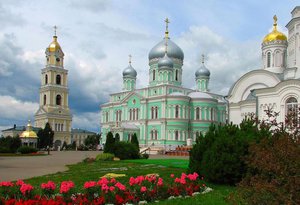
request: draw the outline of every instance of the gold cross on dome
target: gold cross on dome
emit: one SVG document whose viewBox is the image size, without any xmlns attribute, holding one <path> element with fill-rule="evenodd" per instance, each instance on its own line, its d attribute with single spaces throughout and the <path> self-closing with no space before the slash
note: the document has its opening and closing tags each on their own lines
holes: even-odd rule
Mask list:
<svg viewBox="0 0 300 205">
<path fill-rule="evenodd" d="M 132 56 L 133 55 L 129 54 L 129 64 L 131 64 Z"/>
<path fill-rule="evenodd" d="M 54 36 L 56 36 L 57 28 L 56 24 L 53 28 L 54 28 Z"/>
<path fill-rule="evenodd" d="M 168 18 L 166 18 L 165 21 L 166 25 L 166 29 L 165 34 L 167 38 L 168 36 L 168 32 L 169 34 L 168 29 L 168 25 L 170 22 Z"/>
<path fill-rule="evenodd" d="M 277 20 L 278 20 L 276 15 L 274 15 L 273 20 L 274 20 L 274 24 L 277 24 Z"/>
</svg>

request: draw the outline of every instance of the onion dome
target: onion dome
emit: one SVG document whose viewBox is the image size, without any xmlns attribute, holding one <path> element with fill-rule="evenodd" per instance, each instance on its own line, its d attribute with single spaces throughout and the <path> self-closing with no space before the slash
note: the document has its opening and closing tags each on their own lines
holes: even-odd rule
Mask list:
<svg viewBox="0 0 300 205">
<path fill-rule="evenodd" d="M 61 51 L 61 48 L 58 42 L 57 41 L 57 36 L 53 36 L 53 40 L 48 47 L 49 51 L 51 52 L 55 52 L 60 49 Z"/>
<path fill-rule="evenodd" d="M 29 119 L 26 129 L 26 131 L 22 132 L 20 136 L 20 138 L 37 138 L 37 134 L 33 131 L 32 132 L 32 128 L 30 120 Z"/>
<path fill-rule="evenodd" d="M 137 74 L 136 70 L 132 67 L 131 62 L 131 55 L 129 55 L 129 63 L 128 67 L 126 67 L 123 71 L 123 77 L 131 77 L 136 78 Z"/>
<path fill-rule="evenodd" d="M 173 60 L 169 58 L 167 53 L 166 52 L 163 58 L 159 58 L 161 59 L 158 61 L 158 69 L 173 69 Z"/>
<path fill-rule="evenodd" d="M 167 17 L 165 21 L 166 23 L 166 28 L 165 35 L 164 39 L 154 46 L 150 51 L 148 56 L 149 60 L 155 59 L 156 58 L 160 58 L 164 57 L 165 51 L 165 42 L 168 41 L 168 55 L 170 58 L 174 58 L 182 60 L 184 59 L 184 54 L 181 48 L 176 44 L 172 41 L 170 39 L 168 35 L 169 34 L 168 29 L 168 23 L 170 23 Z"/>
<path fill-rule="evenodd" d="M 159 59 L 158 64 L 158 69 L 173 69 L 173 60 L 168 57 L 168 39 L 166 39 L 165 44 L 165 52 L 164 50 L 165 54 L 164 57 Z"/>
<path fill-rule="evenodd" d="M 265 43 L 278 40 L 285 41 L 287 40 L 287 37 L 282 33 L 277 30 L 277 19 L 276 15 L 272 18 L 274 19 L 273 30 L 273 31 L 265 36 L 263 40 L 263 43 Z"/>
<path fill-rule="evenodd" d="M 200 68 L 195 72 L 195 77 L 197 78 L 201 76 L 209 77 L 210 75 L 210 71 L 205 67 L 204 62 L 204 55 L 202 55 L 202 64 Z"/>
<path fill-rule="evenodd" d="M 184 54 L 180 47 L 178 46 L 172 41 L 168 38 L 168 56 L 171 58 L 176 58 L 182 60 L 184 59 Z M 163 40 L 153 47 L 149 53 L 149 57 L 148 55 L 149 60 L 157 58 L 162 58 L 164 55 L 165 42 L 166 38 L 163 39 Z"/>
</svg>

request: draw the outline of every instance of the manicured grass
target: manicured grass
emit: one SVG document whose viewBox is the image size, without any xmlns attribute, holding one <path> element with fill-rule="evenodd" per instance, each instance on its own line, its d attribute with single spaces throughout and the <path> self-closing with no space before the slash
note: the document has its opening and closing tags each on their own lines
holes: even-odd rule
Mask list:
<svg viewBox="0 0 300 205">
<path fill-rule="evenodd" d="M 149 159 L 147 160 L 137 160 L 115 161 L 101 161 L 90 163 L 80 163 L 73 165 L 69 165 L 69 170 L 64 172 L 59 172 L 55 174 L 52 174 L 39 177 L 35 177 L 24 181 L 29 183 L 39 188 L 40 184 L 50 180 L 58 184 L 63 181 L 68 180 L 72 180 L 75 184 L 78 192 L 82 192 L 84 182 L 93 180 L 96 181 L 101 177 L 108 173 L 124 174 L 127 176 L 116 179 L 122 183 L 128 184 L 128 181 L 131 176 L 145 175 L 147 174 L 156 173 L 163 178 L 165 183 L 171 182 L 170 174 L 174 174 L 179 177 L 182 172 L 186 172 L 188 164 L 188 160 L 182 159 Z M 206 184 L 210 187 L 214 189 L 214 191 L 210 193 L 198 195 L 194 197 L 179 199 L 168 200 L 152 204 L 164 205 L 189 204 L 193 205 L 198 204 L 208 205 L 217 204 L 228 204 L 225 199 L 229 193 L 235 191 L 235 187 Z"/>
<path fill-rule="evenodd" d="M 186 169 L 188 168 L 189 160 L 187 159 L 140 159 L 138 160 L 126 160 L 127 162 L 131 162 L 145 164 L 151 164 L 164 166 L 177 168 L 181 168 Z"/>
</svg>

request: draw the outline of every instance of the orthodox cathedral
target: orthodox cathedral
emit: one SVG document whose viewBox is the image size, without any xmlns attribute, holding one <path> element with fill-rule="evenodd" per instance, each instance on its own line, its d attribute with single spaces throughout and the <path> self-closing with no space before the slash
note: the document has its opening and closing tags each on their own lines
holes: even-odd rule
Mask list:
<svg viewBox="0 0 300 205">
<path fill-rule="evenodd" d="M 278 122 L 284 122 L 286 114 L 296 111 L 298 107 L 300 99 L 300 14 L 300 6 L 296 6 L 292 11 L 292 19 L 287 23 L 286 27 L 288 30 L 288 38 L 282 33 L 277 30 L 277 18 L 275 15 L 274 18 L 273 31 L 265 36 L 261 45 L 262 57 L 262 67 L 259 69 L 251 71 L 245 74 L 236 81 L 229 91 L 227 98 L 229 103 L 229 120 L 236 124 L 240 123 L 244 117 L 252 113 L 260 119 L 266 119 L 266 115 L 265 110 L 270 109 L 279 113 Z"/>
<path fill-rule="evenodd" d="M 123 90 L 117 93 L 111 94 L 109 102 L 101 105 L 101 129 L 104 143 L 107 133 L 111 131 L 114 135 L 119 134 L 120 140 L 129 141 L 134 133 L 137 135 L 141 146 L 149 146 L 149 145 L 161 147 L 166 145 L 173 146 L 191 144 L 201 132 L 206 132 L 212 123 L 225 123 L 227 118 L 226 113 L 227 104 L 223 96 L 209 92 L 208 88 L 210 76 L 210 71 L 205 67 L 204 58 L 198 69 L 195 70 L 195 78 L 196 90 L 182 87 L 182 77 L 184 54 L 180 47 L 170 40 L 168 29 L 168 19 L 166 19 L 166 29 L 164 38 L 150 50 L 148 58 L 149 60 L 149 83 L 148 87 L 136 89 L 137 72 L 132 65 L 130 56 L 129 65 L 123 71 Z"/>
</svg>

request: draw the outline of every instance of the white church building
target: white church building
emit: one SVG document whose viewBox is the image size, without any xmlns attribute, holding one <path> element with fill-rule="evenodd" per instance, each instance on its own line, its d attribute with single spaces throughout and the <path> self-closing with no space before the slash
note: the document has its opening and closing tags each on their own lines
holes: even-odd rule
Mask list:
<svg viewBox="0 0 300 205">
<path fill-rule="evenodd" d="M 297 109 L 300 101 L 300 6 L 296 6 L 292 11 L 292 19 L 287 23 L 286 27 L 288 30 L 288 37 L 279 31 L 277 29 L 277 18 L 275 15 L 274 18 L 273 31 L 264 37 L 261 48 L 262 54 L 262 67 L 259 69 L 250 71 L 239 78 L 230 89 L 227 97 L 229 105 L 229 120 L 235 124 L 239 124 L 245 117 L 251 114 L 255 114 L 260 119 L 265 119 L 266 115 L 264 110 L 270 108 L 279 113 L 278 121 L 283 122 L 287 113 Z"/>
</svg>

